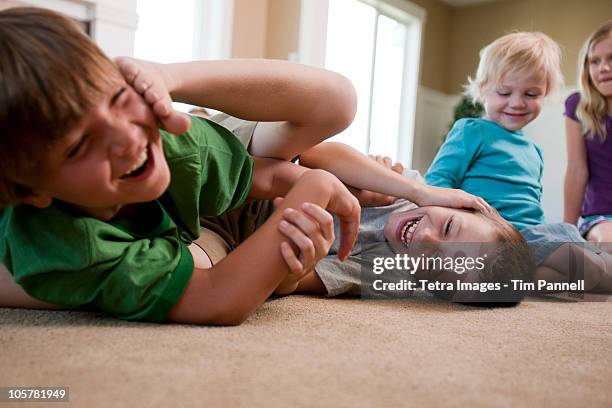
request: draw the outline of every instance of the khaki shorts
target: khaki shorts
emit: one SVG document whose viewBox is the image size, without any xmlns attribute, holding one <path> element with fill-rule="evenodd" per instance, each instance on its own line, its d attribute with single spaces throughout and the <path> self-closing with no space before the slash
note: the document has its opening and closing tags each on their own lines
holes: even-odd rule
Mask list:
<svg viewBox="0 0 612 408">
<path fill-rule="evenodd" d="M 215 264 L 250 236 L 258 227 L 262 225 L 272 212 L 271 201 L 252 201 L 244 204 L 240 207 L 215 217 L 204 217 L 200 219 L 201 230 L 200 237 L 195 242 L 207 253 L 213 264 Z M 245 121 L 222 113 L 213 116 L 209 119 L 229 129 L 247 148 L 251 140 L 258 122 Z"/>
</svg>

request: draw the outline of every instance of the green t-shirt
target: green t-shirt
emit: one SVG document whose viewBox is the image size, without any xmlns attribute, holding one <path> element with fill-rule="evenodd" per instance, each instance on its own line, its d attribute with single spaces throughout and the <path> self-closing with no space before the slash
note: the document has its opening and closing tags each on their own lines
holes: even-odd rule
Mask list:
<svg viewBox="0 0 612 408">
<path fill-rule="evenodd" d="M 135 216 L 117 218 L 107 222 L 77 213 L 64 203 L 56 201 L 44 210 L 22 205 L 5 209 L 0 214 L 0 260 L 12 273 L 16 281 L 32 296 L 43 301 L 68 307 L 102 311 L 123 319 L 161 322 L 182 294 L 193 272 L 193 260 L 186 245 L 199 236 L 199 216 L 218 215 L 242 204 L 248 196 L 253 174 L 253 163 L 244 146 L 230 131 L 210 121 L 193 117 L 191 130 L 180 136 L 173 136 L 161 131 L 164 144 L 164 153 L 171 172 L 171 181 L 168 189 L 159 200 L 142 204 Z"/>
</svg>

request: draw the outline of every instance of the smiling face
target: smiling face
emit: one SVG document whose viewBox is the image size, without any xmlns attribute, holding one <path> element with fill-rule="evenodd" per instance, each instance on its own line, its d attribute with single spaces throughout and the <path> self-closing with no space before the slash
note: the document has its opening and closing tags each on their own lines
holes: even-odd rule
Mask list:
<svg viewBox="0 0 612 408">
<path fill-rule="evenodd" d="M 426 206 L 407 211 L 392 214 L 386 222 L 384 230 L 385 237 L 396 252 L 411 252 L 412 247 L 419 243 L 431 244 L 454 243 L 481 243 L 495 241 L 497 235 L 494 227 L 482 216 L 470 211 L 434 206 Z"/>
<path fill-rule="evenodd" d="M 588 56 L 589 75 L 592 82 L 596 89 L 607 99 L 609 109 L 612 105 L 612 32 L 592 46 Z"/>
<path fill-rule="evenodd" d="M 489 221 L 483 216 L 470 211 L 434 206 L 429 206 L 392 214 L 385 225 L 384 231 L 385 237 L 390 245 L 396 253 L 409 255 L 415 257 L 423 255 L 455 258 L 459 256 L 475 258 L 482 255 L 482 243 L 490 243 L 499 241 L 498 232 L 493 223 Z M 426 271 L 420 270 L 413 275 L 417 280 L 424 279 L 445 282 L 452 282 L 456 279 L 467 279 L 469 274 L 460 274 L 450 270 L 442 270 Z M 492 247 L 484 245 L 489 249 Z"/>
<path fill-rule="evenodd" d="M 103 98 L 83 119 L 52 147 L 47 155 L 47 175 L 34 192 L 38 197 L 55 198 L 70 204 L 87 214 L 106 220 L 111 219 L 123 205 L 154 200 L 160 196 L 168 186 L 170 178 L 169 170 L 163 154 L 163 146 L 154 115 L 144 100 L 121 79 L 117 78 L 114 85 Z"/>
<path fill-rule="evenodd" d="M 540 112 L 543 99 L 547 92 L 545 79 L 541 76 L 533 73 L 517 72 L 510 72 L 503 77 L 499 83 L 493 83 L 486 86 L 483 96 L 485 109 L 486 113 L 485 118 L 496 123 L 510 131 L 516 131 L 521 129 L 536 118 Z"/>
</svg>

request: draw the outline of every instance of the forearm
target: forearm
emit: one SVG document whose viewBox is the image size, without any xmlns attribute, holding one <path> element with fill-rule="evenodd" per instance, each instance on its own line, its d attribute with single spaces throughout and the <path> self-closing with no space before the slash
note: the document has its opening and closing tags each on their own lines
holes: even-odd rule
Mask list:
<svg viewBox="0 0 612 408">
<path fill-rule="evenodd" d="M 324 208 L 330 203 L 333 191 L 329 179 L 331 175 L 316 171 L 309 171 L 302 176 L 291 191 L 286 195 L 279 209 L 273 213 L 266 223 L 235 250 L 212 268 L 205 270 L 195 270 L 191 280 L 181 298 L 171 311 L 167 319 L 178 322 L 206 324 L 239 324 L 270 296 L 274 290 L 287 275 L 288 270 L 280 252 L 280 243 L 285 239 L 277 229 L 282 217 L 282 208 L 298 208 L 306 201 L 314 203 Z"/>
<path fill-rule="evenodd" d="M 423 185 L 411 179 L 405 177 L 381 165 L 360 152 L 349 146 L 341 143 L 327 142 L 313 147 L 300 156 L 300 164 L 307 167 L 323 169 L 333 174 L 346 184 L 354 188 L 372 191 L 411 200 L 416 200 L 422 192 Z"/>
<path fill-rule="evenodd" d="M 353 86 L 348 79 L 336 73 L 318 68 L 283 61 L 267 60 L 218 60 L 159 65 L 159 68 L 165 71 L 169 89 L 173 98 L 178 101 L 209 107 L 247 120 L 264 121 L 286 121 L 298 126 L 329 127 L 337 127 L 341 130 L 352 121 L 356 107 L 356 98 Z"/>
<path fill-rule="evenodd" d="M 565 176 L 564 185 L 564 222 L 576 224 L 581 214 L 581 209 L 584 197 L 588 175 L 586 170 L 573 168 L 568 166 Z"/>
</svg>

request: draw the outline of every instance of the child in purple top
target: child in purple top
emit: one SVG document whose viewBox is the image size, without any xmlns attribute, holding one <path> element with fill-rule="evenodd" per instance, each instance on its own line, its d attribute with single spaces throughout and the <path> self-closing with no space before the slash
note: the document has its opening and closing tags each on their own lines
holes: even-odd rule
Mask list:
<svg viewBox="0 0 612 408">
<path fill-rule="evenodd" d="M 581 215 L 582 219 L 580 230 L 587 240 L 597 242 L 612 242 L 612 137 L 612 39 L 612 19 L 598 29 L 587 39 L 581 53 L 578 79 L 580 91 L 569 96 L 565 103 L 566 129 L 568 160 L 564 190 L 564 222 L 575 224 Z"/>
</svg>

